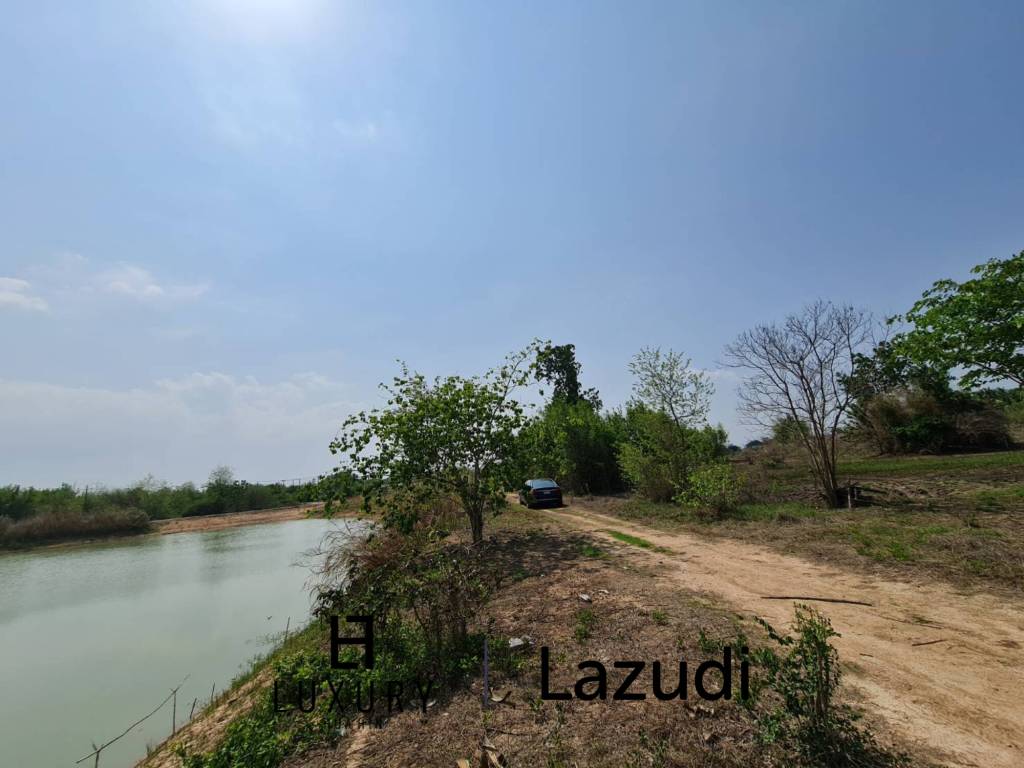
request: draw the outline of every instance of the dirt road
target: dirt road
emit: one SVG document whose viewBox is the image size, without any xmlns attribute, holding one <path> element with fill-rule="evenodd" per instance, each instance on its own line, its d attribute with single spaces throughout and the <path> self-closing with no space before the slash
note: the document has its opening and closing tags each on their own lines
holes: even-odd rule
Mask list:
<svg viewBox="0 0 1024 768">
<path fill-rule="evenodd" d="M 841 637 L 835 642 L 843 661 L 854 663 L 844 680 L 858 688 L 876 710 L 905 740 L 939 753 L 950 765 L 1015 768 L 1024 765 L 1024 600 L 1012 602 L 986 595 L 965 595 L 944 584 L 923 585 L 879 580 L 875 577 L 820 565 L 741 542 L 703 539 L 686 533 L 668 533 L 594 512 L 579 502 L 566 510 L 550 512 L 561 521 L 610 540 L 609 528 L 641 537 L 668 551 L 656 552 L 636 548 L 637 556 L 657 561 L 665 577 L 689 589 L 708 593 L 741 613 L 759 615 L 778 627 L 787 626 L 792 616 L 792 601 L 762 599 L 769 595 L 832 597 L 872 603 L 871 607 L 820 602 L 811 603 L 829 617 Z"/>
</svg>

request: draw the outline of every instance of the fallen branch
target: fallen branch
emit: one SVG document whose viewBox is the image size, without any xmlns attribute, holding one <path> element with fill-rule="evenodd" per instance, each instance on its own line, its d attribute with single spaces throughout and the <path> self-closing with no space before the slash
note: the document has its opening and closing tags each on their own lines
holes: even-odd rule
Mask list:
<svg viewBox="0 0 1024 768">
<path fill-rule="evenodd" d="M 761 596 L 761 599 L 776 600 L 813 601 L 821 602 L 836 603 L 859 605 L 873 607 L 873 603 L 861 601 L 837 598 L 816 597 L 806 596 Z"/>
<path fill-rule="evenodd" d="M 912 647 L 917 647 L 930 645 L 944 642 L 948 641 L 948 637 L 940 639 L 922 642 L 914 643 L 911 644 Z"/>
</svg>

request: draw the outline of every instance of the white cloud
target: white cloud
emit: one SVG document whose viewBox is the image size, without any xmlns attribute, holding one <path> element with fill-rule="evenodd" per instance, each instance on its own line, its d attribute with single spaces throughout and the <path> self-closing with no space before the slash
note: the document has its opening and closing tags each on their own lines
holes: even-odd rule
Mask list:
<svg viewBox="0 0 1024 768">
<path fill-rule="evenodd" d="M 21 279 L 8 277 L 0 277 L 0 308 L 8 308 L 32 311 L 47 311 L 49 307 L 45 300 L 31 293 L 31 284 L 27 281 Z"/>
<path fill-rule="evenodd" d="M 207 292 L 210 287 L 206 284 L 170 284 L 160 285 L 148 270 L 138 266 L 122 263 L 116 267 L 101 273 L 94 280 L 95 285 L 106 292 L 126 296 L 143 301 L 167 299 L 172 300 L 188 300 L 196 298 Z"/>
<path fill-rule="evenodd" d="M 32 266 L 28 273 L 33 279 L 38 293 L 60 298 L 62 305 L 71 306 L 75 297 L 106 295 L 121 297 L 148 304 L 166 304 L 197 299 L 209 291 L 210 285 L 204 282 L 172 282 L 159 278 L 148 269 L 138 264 L 123 262 L 112 265 L 92 262 L 83 255 L 72 252 L 61 252 L 46 262 Z M 0 278 L 0 306 L 5 303 L 36 309 L 46 309 L 48 305 L 42 297 L 29 297 L 27 281 L 14 278 Z"/>
<path fill-rule="evenodd" d="M 345 386 L 317 374 L 299 374 L 274 383 L 215 372 L 199 373 L 129 389 L 72 387 L 41 382 L 0 380 L 0 483 L 51 485 L 62 482 L 121 485 L 131 483 L 149 474 L 175 482 L 204 479 L 213 467 L 222 463 L 233 467 L 238 477 L 250 480 L 269 480 L 316 475 L 333 464 L 327 447 L 343 418 L 358 407 L 347 400 Z"/>
</svg>

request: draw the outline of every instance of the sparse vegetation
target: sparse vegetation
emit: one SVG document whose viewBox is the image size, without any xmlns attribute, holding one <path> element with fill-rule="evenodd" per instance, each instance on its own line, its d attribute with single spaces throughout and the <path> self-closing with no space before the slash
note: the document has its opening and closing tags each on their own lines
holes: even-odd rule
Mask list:
<svg viewBox="0 0 1024 768">
<path fill-rule="evenodd" d="M 175 487 L 149 477 L 131 487 L 118 489 L 90 488 L 77 489 L 67 485 L 52 489 L 12 486 L 0 487 L 0 546 L 20 546 L 49 541 L 145 532 L 151 521 L 187 516 L 251 511 L 295 505 L 315 500 L 319 497 L 318 485 L 313 482 L 297 485 L 250 483 L 236 480 L 228 467 L 218 467 L 211 474 L 208 482 L 201 490 L 189 482 Z"/>
<path fill-rule="evenodd" d="M 576 620 L 573 632 L 576 641 L 582 643 L 591 637 L 593 628 L 596 621 L 596 617 L 593 610 L 589 608 L 584 608 L 577 612 L 576 616 Z"/>
<path fill-rule="evenodd" d="M 802 765 L 828 768 L 908 765 L 905 757 L 880 748 L 870 731 L 858 725 L 858 715 L 851 707 L 835 702 L 841 675 L 838 653 L 829 641 L 838 636 L 827 617 L 806 606 L 796 606 L 795 635 L 780 634 L 764 620 L 760 622 L 779 649 L 766 646 L 751 653 L 765 676 L 760 685 L 761 692 L 770 691 L 780 703 L 764 714 L 759 722 L 761 739 L 767 743 L 784 740 L 796 750 Z"/>
<path fill-rule="evenodd" d="M 617 540 L 631 545 L 645 549 L 655 549 L 655 545 L 648 540 L 623 532 L 615 530 L 608 530 L 608 534 Z"/>
</svg>

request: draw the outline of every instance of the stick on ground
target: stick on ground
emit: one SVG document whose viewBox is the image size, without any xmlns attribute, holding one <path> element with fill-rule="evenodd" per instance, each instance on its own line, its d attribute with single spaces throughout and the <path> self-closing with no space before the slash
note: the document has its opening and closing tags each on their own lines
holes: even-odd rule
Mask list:
<svg viewBox="0 0 1024 768">
<path fill-rule="evenodd" d="M 861 601 L 838 598 L 817 597 L 809 596 L 761 596 L 761 599 L 776 600 L 813 601 L 822 602 L 837 603 L 859 605 L 873 607 L 873 603 Z"/>
</svg>

